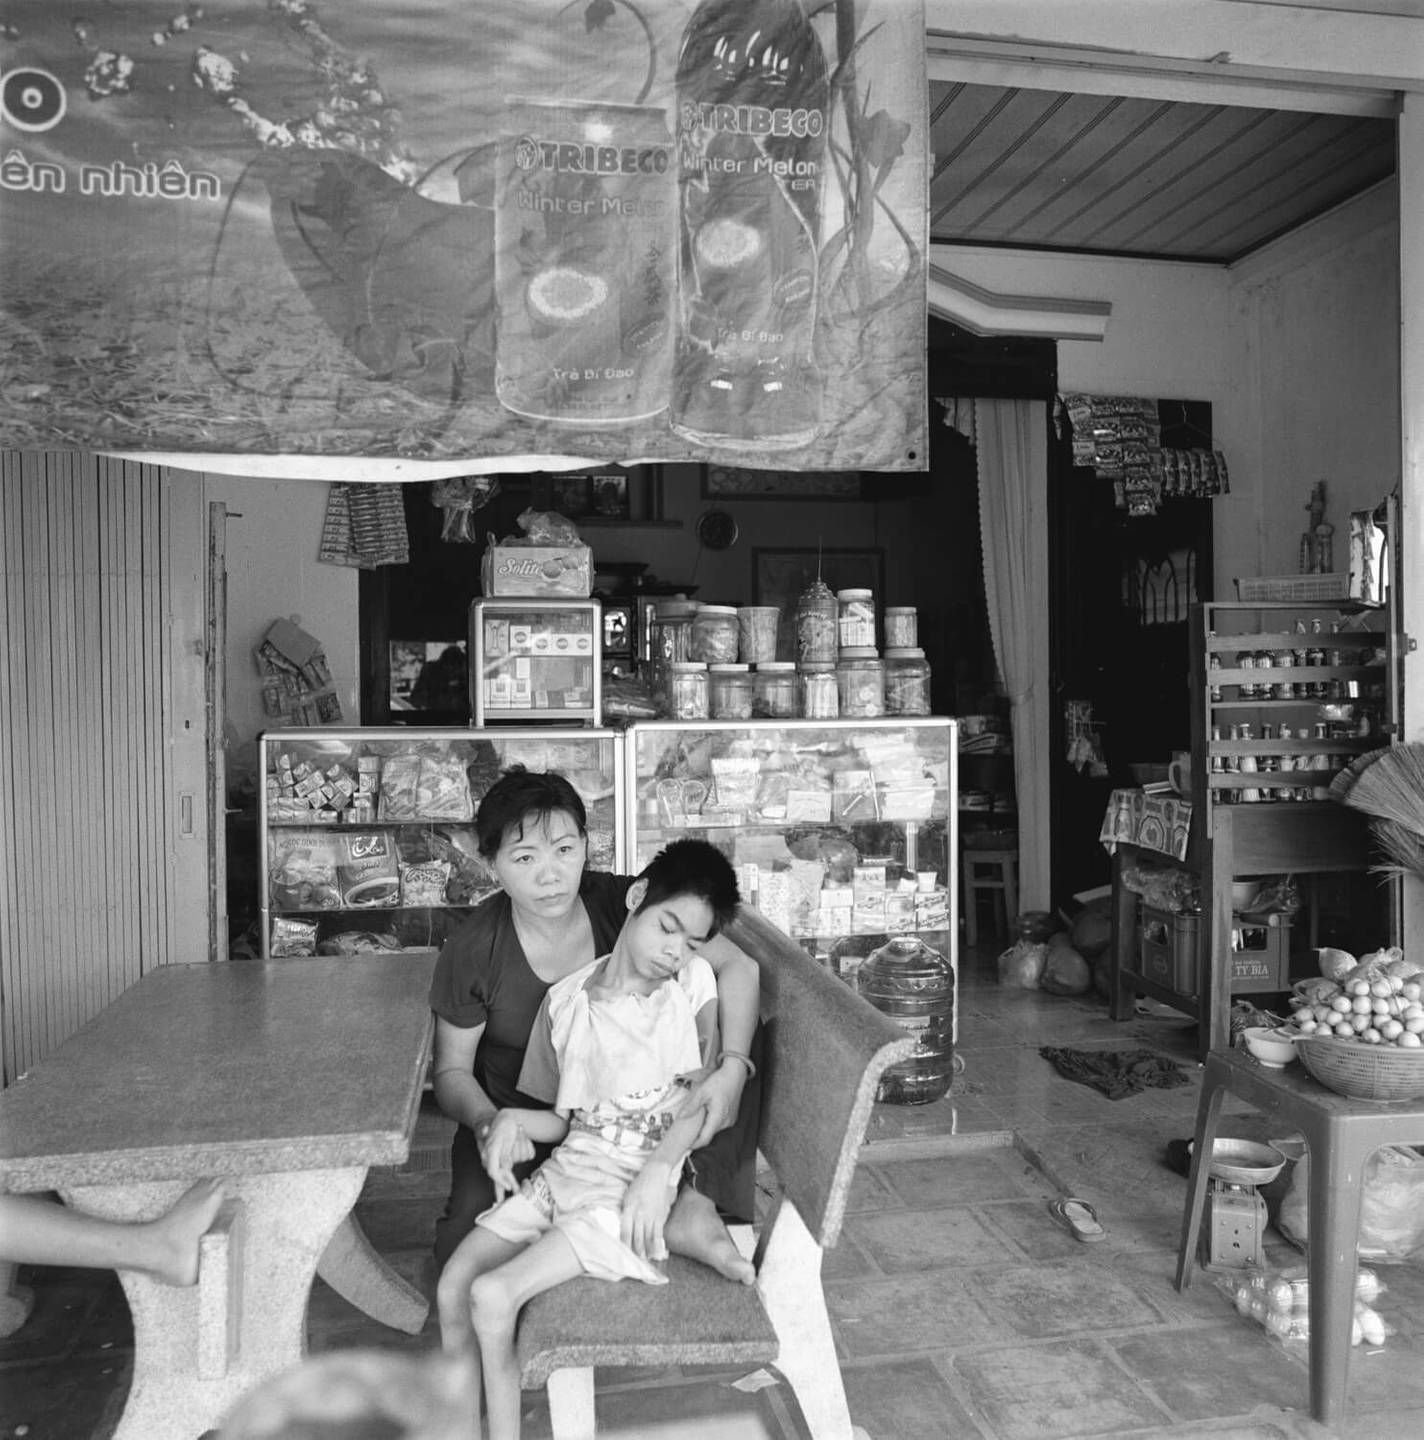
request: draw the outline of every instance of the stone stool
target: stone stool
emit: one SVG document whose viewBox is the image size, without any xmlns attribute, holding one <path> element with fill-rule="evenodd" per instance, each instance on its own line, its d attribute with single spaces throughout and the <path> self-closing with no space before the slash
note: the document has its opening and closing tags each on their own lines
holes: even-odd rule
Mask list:
<svg viewBox="0 0 1424 1440">
<path fill-rule="evenodd" d="M 986 893 L 995 901 L 996 909 L 1000 896 L 1004 909 L 1003 934 L 1010 935 L 1018 909 L 1017 882 L 1017 849 L 979 850 L 965 848 L 962 852 L 963 864 L 963 908 L 966 943 L 973 946 L 977 939 L 977 901 L 980 893 Z"/>
</svg>

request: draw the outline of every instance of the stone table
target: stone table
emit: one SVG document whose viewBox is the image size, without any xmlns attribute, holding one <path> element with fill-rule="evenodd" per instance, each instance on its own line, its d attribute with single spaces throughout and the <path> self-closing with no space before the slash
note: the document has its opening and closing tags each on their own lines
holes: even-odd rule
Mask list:
<svg viewBox="0 0 1424 1440">
<path fill-rule="evenodd" d="M 0 1097 L 0 1189 L 11 1192 L 58 1190 L 70 1206 L 95 1215 L 139 1221 L 161 1214 L 197 1177 L 225 1176 L 229 1201 L 202 1245 L 199 1284 L 185 1291 L 123 1271 L 135 1332 L 134 1377 L 115 1440 L 187 1440 L 216 1425 L 234 1400 L 259 1380 L 303 1358 L 307 1300 L 314 1272 L 370 1314 L 404 1330 L 419 1330 L 428 1311 L 424 1298 L 381 1263 L 350 1216 L 370 1165 L 398 1165 L 409 1153 L 433 1031 L 427 996 L 435 954 L 415 953 L 165 966 L 152 970 Z"/>
</svg>

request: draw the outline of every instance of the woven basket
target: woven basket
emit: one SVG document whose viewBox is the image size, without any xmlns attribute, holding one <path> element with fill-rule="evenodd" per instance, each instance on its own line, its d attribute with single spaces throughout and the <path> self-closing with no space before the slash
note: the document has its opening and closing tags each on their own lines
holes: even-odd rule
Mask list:
<svg viewBox="0 0 1424 1440">
<path fill-rule="evenodd" d="M 1387 1103 L 1411 1101 L 1424 1095 L 1424 1048 L 1404 1050 L 1392 1045 L 1373 1045 L 1362 1042 L 1309 1035 L 1296 1041 L 1296 1051 L 1307 1071 L 1319 1082 L 1335 1092 L 1349 1097 Z"/>
<path fill-rule="evenodd" d="M 1240 602 L 1267 601 L 1301 602 L 1333 600 L 1348 598 L 1348 572 L 1335 572 L 1273 577 L 1238 577 L 1236 583 Z"/>
</svg>

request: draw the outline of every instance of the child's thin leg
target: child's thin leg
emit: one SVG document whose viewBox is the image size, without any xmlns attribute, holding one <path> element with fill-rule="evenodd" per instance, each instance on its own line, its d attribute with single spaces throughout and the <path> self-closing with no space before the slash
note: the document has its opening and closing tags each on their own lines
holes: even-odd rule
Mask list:
<svg viewBox="0 0 1424 1440">
<path fill-rule="evenodd" d="M 505 1263 L 525 1247 L 521 1244 L 507 1240 L 478 1225 L 470 1231 L 451 1254 L 439 1277 L 437 1285 L 437 1311 L 440 1325 L 442 1348 L 447 1354 L 460 1355 L 473 1351 L 475 1347 L 475 1334 L 471 1319 L 470 1287 L 477 1276 Z"/>
<path fill-rule="evenodd" d="M 128 1222 L 92 1216 L 37 1195 L 0 1195 L 0 1257 L 11 1262 L 133 1270 L 174 1286 L 191 1286 L 197 1281 L 199 1241 L 214 1221 L 225 1197 L 221 1180 L 200 1180 L 183 1193 L 164 1214 L 151 1221 Z"/>
<path fill-rule="evenodd" d="M 567 1237 L 553 1229 L 506 1263 L 477 1277 L 471 1289 L 474 1328 L 480 1348 L 490 1440 L 519 1440 L 521 1400 L 518 1366 L 514 1344 L 515 1325 L 521 1308 L 536 1295 L 582 1273 L 582 1267 Z"/>
</svg>

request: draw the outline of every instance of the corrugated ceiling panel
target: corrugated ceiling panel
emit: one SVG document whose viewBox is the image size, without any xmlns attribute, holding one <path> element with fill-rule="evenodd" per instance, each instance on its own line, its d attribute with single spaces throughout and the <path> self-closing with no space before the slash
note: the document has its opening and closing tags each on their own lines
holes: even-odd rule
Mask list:
<svg viewBox="0 0 1424 1440">
<path fill-rule="evenodd" d="M 936 161 L 930 206 L 932 239 L 945 243 L 1013 245 L 1071 251 L 1229 261 L 1389 176 L 1394 167 L 1394 126 L 1392 120 L 1226 106 L 937 82 L 931 84 L 931 141 Z"/>
</svg>

